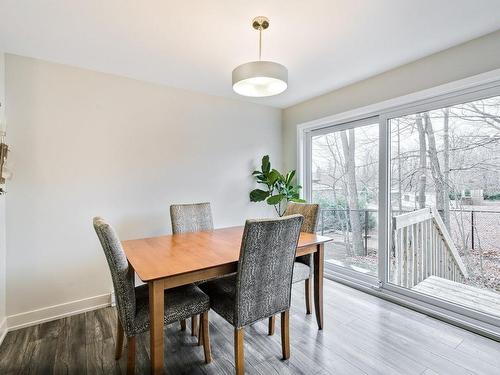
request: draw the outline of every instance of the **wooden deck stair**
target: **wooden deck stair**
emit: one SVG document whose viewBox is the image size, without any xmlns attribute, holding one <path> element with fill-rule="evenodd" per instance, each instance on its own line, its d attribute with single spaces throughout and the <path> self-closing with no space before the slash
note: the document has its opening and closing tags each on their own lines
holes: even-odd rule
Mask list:
<svg viewBox="0 0 500 375">
<path fill-rule="evenodd" d="M 438 298 L 489 314 L 496 316 L 500 316 L 500 293 L 467 285 L 435 276 L 430 276 L 412 288 L 415 291 Z"/>
</svg>

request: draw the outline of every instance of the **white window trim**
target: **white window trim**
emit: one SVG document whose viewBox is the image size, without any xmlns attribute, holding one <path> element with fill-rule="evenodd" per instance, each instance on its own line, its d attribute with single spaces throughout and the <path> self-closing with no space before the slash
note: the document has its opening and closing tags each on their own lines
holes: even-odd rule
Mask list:
<svg viewBox="0 0 500 375">
<path fill-rule="evenodd" d="M 349 127 L 348 123 L 378 116 L 380 133 L 379 174 L 379 228 L 387 234 L 379 236 L 379 249 L 384 249 L 379 254 L 379 288 L 371 289 L 379 295 L 431 315 L 498 340 L 500 340 L 500 326 L 497 319 L 435 298 L 424 296 L 414 296 L 415 293 L 388 283 L 388 269 L 386 256 L 390 232 L 388 205 L 389 193 L 387 187 L 389 183 L 389 174 L 387 166 L 389 153 L 389 133 L 387 129 L 388 119 L 401 116 L 444 107 L 475 100 L 487 95 L 500 95 L 500 68 L 491 71 L 410 94 L 307 122 L 297 125 L 297 175 L 299 183 L 304 187 L 303 195 L 310 198 L 311 190 L 308 168 L 311 156 L 310 143 L 311 133 L 319 129 L 339 126 L 338 130 Z M 339 270 L 333 278 L 363 289 L 370 284 L 362 278 L 350 277 L 350 273 Z"/>
</svg>

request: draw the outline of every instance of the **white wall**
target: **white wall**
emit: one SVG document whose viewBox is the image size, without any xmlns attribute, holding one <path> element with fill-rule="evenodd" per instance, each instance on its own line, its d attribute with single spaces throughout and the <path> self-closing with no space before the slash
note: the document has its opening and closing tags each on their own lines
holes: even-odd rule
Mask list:
<svg viewBox="0 0 500 375">
<path fill-rule="evenodd" d="M 471 41 L 429 56 L 373 77 L 287 108 L 283 112 L 283 138 L 284 166 L 289 169 L 296 168 L 297 148 L 296 129 L 298 124 L 355 109 L 436 86 L 500 68 L 500 30 Z"/>
<path fill-rule="evenodd" d="M 262 155 L 268 153 L 275 164 L 281 167 L 281 111 L 273 108 L 210 96 L 18 56 L 6 55 L 6 83 L 13 178 L 9 183 L 7 202 L 7 309 L 10 327 L 104 302 L 104 296 L 72 304 L 77 300 L 108 294 L 112 289 L 108 268 L 91 224 L 92 216 L 101 215 L 113 223 L 122 239 L 159 235 L 170 232 L 169 205 L 173 203 L 212 201 L 215 227 L 243 224 L 245 218 L 270 215 L 271 211 L 263 205 L 250 203 L 247 195 L 254 185 L 249 173 L 258 165 Z"/>
<path fill-rule="evenodd" d="M 6 332 L 6 276 L 6 249 L 5 234 L 6 230 L 5 223 L 5 196 L 1 195 L 0 198 L 0 345 Z M 3 130 L 2 127 L 4 123 L 5 113 L 5 57 L 4 53 L 0 51 L 0 131 Z"/>
</svg>

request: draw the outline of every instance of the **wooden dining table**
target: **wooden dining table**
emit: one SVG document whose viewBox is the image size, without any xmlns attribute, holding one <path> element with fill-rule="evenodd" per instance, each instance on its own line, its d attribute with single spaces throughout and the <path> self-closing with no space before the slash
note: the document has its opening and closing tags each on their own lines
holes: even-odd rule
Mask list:
<svg viewBox="0 0 500 375">
<path fill-rule="evenodd" d="M 237 271 L 241 243 L 244 226 L 219 229 L 211 231 L 177 234 L 148 238 L 123 241 L 122 245 L 129 263 L 141 280 L 149 285 L 150 337 L 151 369 L 153 374 L 163 374 L 164 362 L 164 290 L 233 273 Z M 316 318 L 319 330 L 323 329 L 323 284 L 324 262 L 324 245 L 330 238 L 310 233 L 301 232 L 299 239 L 296 256 L 313 254 L 314 264 L 314 300 Z"/>
</svg>

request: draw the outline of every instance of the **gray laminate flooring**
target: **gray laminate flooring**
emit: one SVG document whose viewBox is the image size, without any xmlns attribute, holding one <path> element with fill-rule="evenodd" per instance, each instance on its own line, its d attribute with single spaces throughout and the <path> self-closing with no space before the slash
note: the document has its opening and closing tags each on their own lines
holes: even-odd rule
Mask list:
<svg viewBox="0 0 500 375">
<path fill-rule="evenodd" d="M 275 336 L 267 337 L 267 322 L 261 322 L 246 329 L 245 344 L 245 363 L 247 374 L 267 375 L 272 374 L 349 374 L 378 374 L 382 375 L 401 374 L 415 375 L 454 374 L 500 374 L 500 343 L 488 339 L 345 286 L 325 280 L 325 329 L 318 332 L 314 315 L 305 316 L 303 284 L 294 285 L 290 325 L 291 341 L 291 358 L 287 361 L 281 361 L 280 326 L 278 317 Z M 114 358 L 116 312 L 112 307 L 9 332 L 0 348 L 0 374 L 125 374 L 126 350 L 121 360 L 116 362 Z M 166 328 L 165 364 L 168 374 L 233 374 L 233 328 L 221 318 L 211 311 L 210 321 L 213 361 L 210 365 L 204 364 L 202 347 L 196 347 L 196 339 L 190 335 L 189 328 L 183 333 L 177 323 Z M 136 374 L 149 374 L 149 334 L 138 336 Z"/>
</svg>

